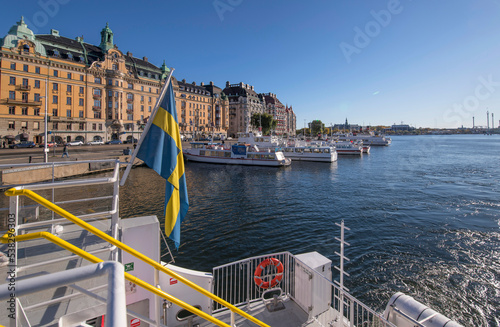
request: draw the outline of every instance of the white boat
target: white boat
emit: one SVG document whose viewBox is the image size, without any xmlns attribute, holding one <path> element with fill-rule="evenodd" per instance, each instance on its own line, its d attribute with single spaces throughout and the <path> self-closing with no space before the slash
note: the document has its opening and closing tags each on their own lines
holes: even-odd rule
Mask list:
<svg viewBox="0 0 500 327">
<path fill-rule="evenodd" d="M 328 162 L 332 162 L 337 161 L 337 153 L 333 147 L 325 146 L 287 146 L 282 148 L 283 153 L 286 158 L 292 159 L 292 161 L 307 161 Z"/>
<path fill-rule="evenodd" d="M 369 133 L 364 133 L 354 134 L 350 133 L 346 134 L 339 134 L 333 135 L 333 138 L 342 141 L 348 141 L 361 142 L 365 145 L 374 146 L 389 146 L 392 142 L 391 138 L 388 136 L 380 134 L 376 134 L 373 132 Z"/>
<path fill-rule="evenodd" d="M 12 172 L 43 181 L 13 187 L 0 196 L 9 196 L 9 208 L 1 208 L 5 212 L 6 222 L 4 226 L 0 274 L 7 280 L 0 287 L 0 324 L 7 326 L 170 326 L 272 326 L 283 327 L 306 326 L 384 326 L 388 327 L 437 326 L 455 327 L 460 325 L 402 293 L 395 293 L 387 304 L 384 313 L 375 312 L 351 295 L 343 286 L 344 238 L 345 223 L 340 224 L 339 268 L 340 282 L 332 281 L 332 261 L 316 252 L 295 255 L 288 252 L 284 252 L 255 256 L 213 268 L 209 273 L 182 268 L 161 261 L 161 226 L 156 216 L 144 216 L 121 219 L 119 211 L 119 161 L 96 160 L 29 165 L 8 165 Z M 82 168 L 99 165 L 115 167 L 112 176 L 60 181 L 50 179 L 70 170 Z M 81 187 L 89 187 L 95 190 L 92 194 L 81 193 Z"/>
<path fill-rule="evenodd" d="M 259 149 L 263 149 L 263 150 L 280 148 L 284 146 L 285 142 L 277 136 L 273 135 L 264 136 L 260 132 L 256 133 L 251 132 L 245 133 L 241 132 L 237 134 L 238 139 L 238 143 L 245 144 L 256 145 Z"/>
<path fill-rule="evenodd" d="M 259 151 L 258 147 L 254 145 L 244 144 L 235 144 L 225 147 L 223 144 L 196 142 L 191 142 L 191 149 L 184 149 L 183 151 L 185 159 L 191 161 L 207 163 L 243 165 L 266 166 L 278 167 L 291 165 L 291 160 L 285 157 L 281 151 Z"/>
<path fill-rule="evenodd" d="M 363 146 L 357 144 L 352 142 L 334 142 L 336 143 L 332 143 L 332 144 L 339 155 L 361 155 L 363 152 Z"/>
</svg>

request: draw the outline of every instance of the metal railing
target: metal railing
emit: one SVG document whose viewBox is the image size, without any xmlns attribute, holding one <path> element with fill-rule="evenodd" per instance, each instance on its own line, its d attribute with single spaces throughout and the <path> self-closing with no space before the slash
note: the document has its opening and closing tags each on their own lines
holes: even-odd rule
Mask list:
<svg viewBox="0 0 500 327">
<path fill-rule="evenodd" d="M 244 306 L 256 301 L 262 301 L 263 293 L 269 290 L 261 288 L 255 283 L 254 278 L 255 269 L 265 260 L 269 258 L 277 258 L 284 266 L 283 279 L 274 287 L 283 290 L 283 299 L 288 298 L 292 300 L 309 315 L 309 319 L 315 321 L 322 326 L 352 326 L 395 327 L 392 323 L 388 322 L 381 314 L 377 313 L 345 291 L 341 291 L 339 287 L 326 278 L 319 272 L 311 268 L 289 252 L 283 252 L 270 255 L 253 257 L 213 268 L 213 293 L 236 306 Z M 276 270 L 271 264 L 260 276 L 269 281 L 276 276 Z M 214 313 L 227 310 L 214 302 Z"/>
<path fill-rule="evenodd" d="M 40 196 L 26 187 L 18 187 L 10 189 L 5 192 L 6 195 L 16 197 L 23 195 L 28 197 L 34 201 L 51 210 L 58 215 L 65 218 L 84 229 L 151 266 L 155 269 L 155 280 L 159 280 L 158 272 L 162 272 L 176 279 L 180 282 L 208 297 L 214 301 L 228 308 L 231 312 L 231 325 L 234 325 L 235 318 L 233 313 L 236 313 L 260 326 L 269 326 L 226 301 L 199 286 L 137 251 L 89 224 Z M 220 326 L 227 326 L 224 323 L 220 324 L 209 315 L 210 319 L 206 317 L 207 314 L 176 299 L 156 288 L 150 288 L 135 277 L 131 280 L 126 276 L 127 279 L 157 295 L 168 300 L 201 317 L 215 323 Z M 35 234 L 39 234 L 45 238 L 52 237 L 51 233 L 40 232 Z M 71 251 L 83 257 L 84 253 L 77 251 L 75 252 Z M 22 235 L 25 236 L 32 234 Z"/>
</svg>

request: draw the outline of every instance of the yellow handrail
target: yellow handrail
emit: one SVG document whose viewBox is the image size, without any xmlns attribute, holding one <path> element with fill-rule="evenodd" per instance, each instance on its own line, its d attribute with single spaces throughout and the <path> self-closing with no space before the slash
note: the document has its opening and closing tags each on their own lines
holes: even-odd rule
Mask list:
<svg viewBox="0 0 500 327">
<path fill-rule="evenodd" d="M 0 243 L 8 243 L 13 241 L 18 242 L 36 239 L 40 238 L 44 238 L 77 255 L 93 263 L 103 262 L 103 260 L 91 254 L 48 232 L 37 232 L 9 237 L 9 233 L 4 234 L 0 239 Z M 179 299 L 170 295 L 142 280 L 126 272 L 125 273 L 125 278 L 137 285 L 193 313 L 219 326 L 224 326 L 231 327 L 229 325 L 190 305 Z"/>
<path fill-rule="evenodd" d="M 271 327 L 226 301 L 199 286 L 171 270 L 167 268 L 123 243 L 117 240 L 75 216 L 32 191 L 24 189 L 20 190 L 12 188 L 4 192 L 8 196 L 17 196 L 22 195 L 26 196 L 57 214 L 69 220 L 84 229 L 90 232 L 104 240 L 150 265 L 156 269 L 165 273 L 183 283 L 231 310 L 231 311 L 236 313 L 262 327 Z"/>
</svg>

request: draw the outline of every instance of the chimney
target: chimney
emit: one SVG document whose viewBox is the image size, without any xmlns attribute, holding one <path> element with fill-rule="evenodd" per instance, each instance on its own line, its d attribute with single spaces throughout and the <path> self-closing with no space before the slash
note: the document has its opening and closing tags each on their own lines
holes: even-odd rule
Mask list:
<svg viewBox="0 0 500 327">
<path fill-rule="evenodd" d="M 126 55 L 130 57 L 133 57 L 133 54 L 131 52 L 127 52 Z"/>
<path fill-rule="evenodd" d="M 214 85 L 213 81 L 210 81 L 210 85 L 213 86 Z"/>
<path fill-rule="evenodd" d="M 226 83 L 226 87 L 229 87 L 230 86 L 230 82 L 228 80 Z"/>
<path fill-rule="evenodd" d="M 254 90 L 254 86 L 252 86 L 250 87 L 252 91 Z"/>
<path fill-rule="evenodd" d="M 148 62 L 148 58 L 144 56 L 143 59 L 144 61 Z"/>
<path fill-rule="evenodd" d="M 192 85 L 196 86 L 196 81 L 195 83 L 193 80 Z"/>
<path fill-rule="evenodd" d="M 202 83 L 199 85 L 204 86 L 204 82 L 200 82 Z"/>
<path fill-rule="evenodd" d="M 184 83 L 186 83 L 186 80 L 184 79 L 181 81 Z"/>
</svg>

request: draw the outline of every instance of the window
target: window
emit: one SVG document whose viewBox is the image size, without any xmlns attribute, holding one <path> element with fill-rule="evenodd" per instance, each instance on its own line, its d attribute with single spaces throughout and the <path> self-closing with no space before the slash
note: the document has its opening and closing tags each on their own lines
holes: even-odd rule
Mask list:
<svg viewBox="0 0 500 327">
<path fill-rule="evenodd" d="M 40 128 L 40 122 L 34 122 L 33 127 L 34 130 L 39 130 Z"/>
<path fill-rule="evenodd" d="M 93 131 L 97 130 L 97 125 L 98 124 L 94 123 L 92 125 L 92 130 L 95 130 Z"/>
<path fill-rule="evenodd" d="M 103 127 L 103 125 L 101 124 L 99 124 L 99 130 L 102 131 Z"/>
<path fill-rule="evenodd" d="M 22 102 L 27 103 L 28 101 L 28 94 L 27 92 L 23 92 L 22 95 Z"/>
<path fill-rule="evenodd" d="M 80 75 L 80 81 L 84 81 L 84 76 L 82 75 Z"/>
<path fill-rule="evenodd" d="M 118 65 L 116 64 L 112 64 L 112 70 L 118 70 Z"/>
<path fill-rule="evenodd" d="M 152 109 L 150 105 L 148 108 L 149 113 L 150 111 L 151 113 L 151 109 Z"/>
<path fill-rule="evenodd" d="M 133 84 L 129 83 L 128 85 L 128 89 L 133 89 Z"/>
<path fill-rule="evenodd" d="M 28 108 L 27 107 L 23 107 L 21 108 L 22 110 L 21 114 L 24 115 L 28 115 Z"/>
<path fill-rule="evenodd" d="M 112 97 L 113 95 L 113 91 L 112 90 L 108 90 L 108 97 Z"/>
<path fill-rule="evenodd" d="M 80 87 L 79 90 L 79 94 L 84 94 L 84 87 Z"/>
<path fill-rule="evenodd" d="M 58 129 L 58 122 L 53 122 L 52 126 L 53 124 L 53 129 L 56 130 Z"/>
<path fill-rule="evenodd" d="M 23 66 L 23 70 L 24 72 L 28 72 L 29 70 L 28 69 L 28 65 L 24 64 Z"/>
<path fill-rule="evenodd" d="M 15 91 L 9 91 L 9 99 L 11 100 L 15 100 Z"/>
<path fill-rule="evenodd" d="M 81 98 L 79 100 L 79 106 L 84 106 L 84 100 L 85 99 Z"/>
<path fill-rule="evenodd" d="M 133 100 L 133 94 L 129 93 L 127 95 L 127 100 Z"/>
<path fill-rule="evenodd" d="M 152 101 L 152 98 L 150 96 L 149 98 L 149 103 L 153 102 Z"/>
<path fill-rule="evenodd" d="M 99 96 L 101 96 L 101 89 L 94 89 L 94 95 Z"/>
<path fill-rule="evenodd" d="M 40 67 L 35 67 L 35 73 L 40 74 Z"/>
<path fill-rule="evenodd" d="M 15 106 L 9 106 L 9 114 L 11 115 L 15 115 Z"/>
<path fill-rule="evenodd" d="M 149 87 L 149 91 L 151 94 L 152 90 L 151 87 Z"/>
<path fill-rule="evenodd" d="M 81 110 L 79 112 L 79 118 L 84 118 L 84 112 L 85 111 Z"/>
<path fill-rule="evenodd" d="M 22 82 L 22 86 L 27 87 L 28 87 L 28 79 L 24 78 L 23 78 Z"/>
<path fill-rule="evenodd" d="M 40 116 L 40 108 L 34 108 L 34 115 L 36 116 Z"/>
<path fill-rule="evenodd" d="M 70 92 L 71 94 L 72 90 L 72 85 L 67 85 L 67 92 Z"/>
<path fill-rule="evenodd" d="M 58 104 L 58 96 L 53 96 L 53 102 L 51 103 L 55 104 Z"/>
<path fill-rule="evenodd" d="M 15 129 L 15 122 L 13 121 L 9 121 L 8 124 L 8 128 L 11 129 Z"/>
<path fill-rule="evenodd" d="M 10 77 L 9 81 L 9 85 L 15 85 L 16 81 L 16 78 L 14 77 Z"/>
<path fill-rule="evenodd" d="M 144 96 L 141 96 L 141 102 L 145 101 L 144 100 Z"/>
<path fill-rule="evenodd" d="M 10 68 L 10 69 L 15 70 L 16 70 L 16 63 L 11 63 Z"/>
<path fill-rule="evenodd" d="M 141 112 L 144 112 L 144 105 L 141 105 Z"/>
<path fill-rule="evenodd" d="M 71 97 L 67 97 L 66 105 L 67 103 L 67 105 L 71 105 L 72 103 L 72 98 Z"/>
<path fill-rule="evenodd" d="M 101 101 L 99 100 L 94 100 L 94 107 L 99 108 L 101 108 Z"/>
<path fill-rule="evenodd" d="M 84 130 L 85 128 L 85 123 L 79 123 L 79 130 Z"/>
<path fill-rule="evenodd" d="M 67 73 L 67 77 L 68 79 L 72 79 L 72 73 Z"/>
<path fill-rule="evenodd" d="M 133 114 L 128 114 L 127 117 L 128 120 L 133 120 Z"/>
<path fill-rule="evenodd" d="M 144 91 L 144 86 L 141 86 L 141 91 Z"/>
<path fill-rule="evenodd" d="M 27 121 L 23 121 L 22 123 L 21 121 L 21 128 L 23 129 L 27 129 L 28 127 L 28 122 Z"/>
<path fill-rule="evenodd" d="M 68 109 L 66 115 L 66 117 L 70 118 L 71 116 L 71 111 L 72 110 Z"/>
<path fill-rule="evenodd" d="M 119 86 L 119 81 L 117 81 L 119 80 L 115 81 L 115 86 L 119 87 L 117 86 Z"/>
<path fill-rule="evenodd" d="M 127 103 L 127 110 L 133 110 L 133 104 L 129 103 L 128 105 Z"/>
<path fill-rule="evenodd" d="M 35 80 L 35 84 L 34 87 L 36 88 L 40 88 L 40 81 L 39 80 Z"/>
<path fill-rule="evenodd" d="M 111 100 L 109 101 L 108 102 L 108 108 L 112 109 L 113 103 Z"/>
<path fill-rule="evenodd" d="M 94 114 L 94 118 L 96 118 L 100 119 L 101 117 L 101 112 L 99 111 L 95 111 Z"/>
<path fill-rule="evenodd" d="M 53 90 L 57 91 L 58 89 L 58 83 L 53 83 Z"/>
<path fill-rule="evenodd" d="M 53 71 L 53 76 L 56 77 L 58 77 L 58 71 L 56 70 Z"/>
<path fill-rule="evenodd" d="M 108 81 L 108 85 L 112 86 L 113 84 L 113 82 L 110 78 Z"/>
<path fill-rule="evenodd" d="M 101 84 L 101 78 L 97 77 L 95 77 L 94 82 L 97 84 Z"/>
<path fill-rule="evenodd" d="M 40 94 L 36 93 L 34 95 L 34 101 L 36 102 L 40 102 Z"/>
<path fill-rule="evenodd" d="M 58 109 L 53 109 L 52 114 L 53 117 L 57 117 L 58 115 Z"/>
<path fill-rule="evenodd" d="M 66 129 L 70 131 L 72 130 L 72 124 L 71 123 L 67 123 Z"/>
</svg>

